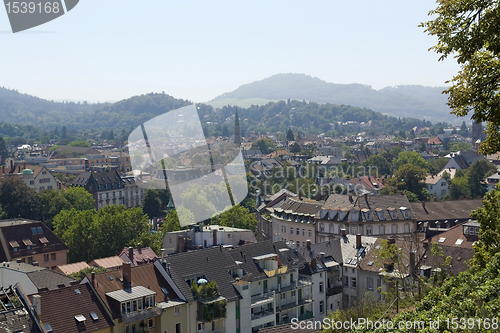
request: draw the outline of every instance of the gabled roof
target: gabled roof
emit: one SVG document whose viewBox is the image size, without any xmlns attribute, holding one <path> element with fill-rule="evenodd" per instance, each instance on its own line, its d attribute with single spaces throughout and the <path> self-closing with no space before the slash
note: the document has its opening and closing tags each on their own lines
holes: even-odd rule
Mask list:
<svg viewBox="0 0 500 333">
<path fill-rule="evenodd" d="M 276 208 L 280 208 L 284 210 L 290 210 L 295 213 L 311 214 L 313 215 L 317 214 L 321 207 L 324 202 L 312 201 L 300 200 L 296 198 L 289 197 L 279 205 L 275 206 Z"/>
<path fill-rule="evenodd" d="M 432 185 L 434 185 L 438 183 L 442 178 L 441 176 L 433 175 L 429 175 L 431 174 L 427 175 L 425 180 L 425 184 Z"/>
<path fill-rule="evenodd" d="M 47 289 L 50 290 L 54 290 L 58 289 L 62 287 L 66 287 L 71 285 L 77 283 L 77 281 L 69 277 L 57 272 L 47 269 L 42 270 L 30 272 L 26 274 L 34 284 L 39 290 Z"/>
<path fill-rule="evenodd" d="M 234 260 L 228 253 L 227 249 L 220 247 L 214 247 L 212 248 L 206 248 L 194 251 L 175 254 L 169 256 L 165 258 L 166 265 L 172 279 L 188 302 L 192 302 L 194 299 L 190 286 L 187 281 L 202 276 L 206 278 L 209 282 L 215 280 L 217 284 L 220 295 L 229 301 L 233 301 L 239 298 L 239 294 L 231 284 L 235 281 L 228 271 L 238 267 Z M 246 260 L 252 260 L 250 256 Z"/>
<path fill-rule="evenodd" d="M 41 297 L 41 320 L 43 324 L 49 324 L 52 328 L 53 332 L 63 333 L 86 332 L 93 332 L 114 326 L 112 319 L 108 314 L 96 295 L 88 284 L 82 284 L 39 293 Z M 84 324 L 77 321 L 75 317 L 80 315 L 84 316 L 85 320 Z M 91 313 L 95 313 L 98 319 L 93 321 Z"/>
<path fill-rule="evenodd" d="M 367 252 L 364 260 L 360 263 L 359 268 L 362 270 L 376 272 L 381 272 L 383 268 L 383 262 L 378 257 L 379 252 L 381 245 L 382 238 L 377 238 L 373 245 Z M 402 263 L 406 269 L 404 273 L 408 274 L 407 268 L 409 264 L 410 251 L 416 251 L 415 258 L 415 264 L 417 265 L 419 261 L 419 256 L 423 258 L 424 250 L 421 244 L 403 240 L 395 239 L 395 244 L 398 249 L 401 249 L 401 253 Z M 416 248 L 420 245 L 420 249 Z"/>
<path fill-rule="evenodd" d="M 297 252 L 309 263 L 311 259 L 320 257 L 320 253 L 323 252 L 326 258 L 330 257 L 334 260 L 339 263 L 343 263 L 342 250 L 339 238 L 335 238 L 325 242 L 311 244 L 311 248 L 310 250 L 305 247 L 298 247 Z"/>
<path fill-rule="evenodd" d="M 18 219 L 13 219 L 0 222 L 0 238 L 2 246 L 0 246 L 0 261 L 10 261 L 16 258 L 26 256 L 35 251 L 38 253 L 48 253 L 56 251 L 64 251 L 69 248 L 42 222 L 30 220 Z M 14 253 L 14 247 L 18 250 Z M 31 248 L 28 250 L 28 245 Z"/>
<path fill-rule="evenodd" d="M 286 267 L 289 272 L 292 268 L 293 264 L 298 265 L 301 259 L 292 250 L 288 248 L 285 242 L 275 242 L 267 241 L 263 242 L 243 245 L 229 251 L 230 256 L 232 257 L 234 261 L 238 261 L 242 263 L 241 265 L 245 273 L 250 276 L 252 282 L 268 278 L 257 262 L 259 257 L 270 255 L 277 257 L 282 267 Z"/>
<path fill-rule="evenodd" d="M 129 258 L 129 247 L 124 247 L 118 256 L 124 261 L 128 261 L 132 263 L 132 266 L 137 266 L 143 264 L 149 263 L 150 262 L 154 262 L 158 257 L 154 251 L 150 247 L 140 248 L 142 249 L 134 248 L 133 251 L 133 258 Z"/>
<path fill-rule="evenodd" d="M 154 266 L 156 265 L 150 263 L 150 264 L 143 265 L 131 268 L 131 275 L 132 287 L 142 286 L 156 293 L 155 296 L 155 302 L 168 302 L 179 299 L 179 295 L 176 293 L 165 279 L 160 271 Z M 121 318 L 121 309 L 118 307 L 121 305 L 105 294 L 124 289 L 123 282 L 123 270 L 118 270 L 116 271 L 103 273 L 95 275 L 95 289 L 110 311 L 111 311 L 113 318 Z M 165 294 L 162 288 L 166 290 L 169 294 Z M 87 280 L 91 280 L 88 276 Z"/>
<path fill-rule="evenodd" d="M 77 263 L 68 264 L 64 265 L 60 265 L 56 267 L 56 271 L 58 271 L 65 275 L 68 275 L 79 272 L 80 270 L 91 267 L 85 262 L 79 262 Z"/>
<path fill-rule="evenodd" d="M 472 200 L 444 201 L 437 201 L 425 202 L 425 209 L 421 203 L 410 203 L 412 208 L 416 214 L 417 221 L 426 221 L 447 220 L 451 221 L 469 219 L 471 211 L 483 206 L 482 199 L 476 199 Z"/>
<path fill-rule="evenodd" d="M 442 245 L 449 246 L 455 248 L 467 248 L 472 249 L 474 241 L 477 240 L 477 237 L 468 237 L 463 234 L 463 223 L 452 227 L 448 230 L 438 234 L 432 237 L 427 240 L 430 244 L 435 243 L 439 243 L 437 244 Z"/>
<path fill-rule="evenodd" d="M 450 266 L 446 268 L 452 275 L 456 275 L 461 272 L 466 271 L 469 267 L 468 263 L 474 257 L 474 252 L 472 248 L 462 248 L 464 247 L 457 248 L 457 247 L 438 244 L 444 253 L 442 257 L 437 257 L 432 256 L 431 251 L 431 246 L 427 246 L 426 252 L 421 262 L 422 265 L 429 266 L 436 269 L 436 260 L 439 265 L 443 264 L 447 257 L 450 256 L 452 259 Z"/>
<path fill-rule="evenodd" d="M 119 267 L 123 264 L 123 260 L 118 256 L 111 256 L 113 257 L 102 258 L 93 260 L 88 264 L 91 266 L 101 267 L 109 269 Z"/>
</svg>

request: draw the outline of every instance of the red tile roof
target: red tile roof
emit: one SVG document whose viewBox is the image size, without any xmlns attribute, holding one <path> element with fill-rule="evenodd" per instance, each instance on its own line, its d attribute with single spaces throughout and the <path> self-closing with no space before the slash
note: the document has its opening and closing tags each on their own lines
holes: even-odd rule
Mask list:
<svg viewBox="0 0 500 333">
<path fill-rule="evenodd" d="M 81 284 L 49 291 L 40 292 L 41 300 L 41 320 L 43 324 L 50 324 L 54 332 L 62 333 L 87 332 L 92 332 L 108 328 L 114 325 L 104 306 L 99 300 L 98 296 L 92 290 L 91 286 L 87 284 Z M 79 323 L 74 317 L 82 314 L 85 318 L 85 323 Z M 93 321 L 91 314 L 93 312 L 96 314 L 98 319 Z M 30 296 L 32 303 L 34 296 Z"/>
<path fill-rule="evenodd" d="M 133 258 L 129 258 L 129 247 L 124 247 L 118 256 L 124 261 L 128 261 L 132 263 L 132 266 L 136 266 L 147 263 L 152 262 L 156 259 L 159 258 L 153 250 L 149 247 L 138 249 L 133 249 Z"/>
</svg>

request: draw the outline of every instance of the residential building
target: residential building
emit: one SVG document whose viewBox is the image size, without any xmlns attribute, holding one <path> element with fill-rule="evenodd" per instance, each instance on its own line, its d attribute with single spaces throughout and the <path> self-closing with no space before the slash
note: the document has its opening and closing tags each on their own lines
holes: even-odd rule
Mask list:
<svg viewBox="0 0 500 333">
<path fill-rule="evenodd" d="M 99 209 L 108 205 L 118 205 L 125 204 L 125 184 L 116 170 L 111 170 L 107 170 L 98 172 L 84 172 L 79 174 L 72 182 L 71 186 L 82 187 L 93 196 L 95 203 L 95 208 Z"/>
<path fill-rule="evenodd" d="M 498 172 L 494 174 L 489 176 L 490 177 L 486 177 L 485 182 L 487 185 L 488 192 L 495 188 L 498 183 L 500 179 L 500 172 Z"/>
<path fill-rule="evenodd" d="M 139 186 L 134 176 L 126 176 L 122 178 L 123 182 L 125 186 L 124 195 L 124 204 L 127 208 L 136 207 L 140 207 L 145 194 L 144 188 Z"/>
<path fill-rule="evenodd" d="M 322 206 L 316 216 L 316 242 L 324 242 L 337 235 L 344 233 L 354 235 L 359 234 L 367 236 L 375 236 L 388 237 L 392 235 L 397 235 L 400 237 L 413 237 L 413 234 L 417 231 L 415 214 L 406 196 L 404 195 L 383 195 L 371 196 L 365 195 L 358 197 L 336 194 L 332 194 Z"/>
<path fill-rule="evenodd" d="M 64 275 L 46 268 L 29 264 L 13 262 L 5 262 L 0 265 L 0 287 L 7 288 L 18 283 L 22 288 L 24 293 L 28 295 L 34 294 L 41 291 L 48 290 L 53 290 L 68 286 L 77 283 L 77 281 Z"/>
<path fill-rule="evenodd" d="M 68 248 L 43 222 L 21 219 L 4 220 L 0 222 L 0 239 L 1 243 L 0 252 L 0 261 L 17 261 L 30 264 L 33 264 L 52 269 L 59 265 L 67 264 L 67 252 Z"/>
<path fill-rule="evenodd" d="M 45 166 L 34 165 L 30 165 L 23 163 L 15 166 L 11 166 L 11 169 L 2 167 L 3 178 L 11 177 L 15 177 L 23 180 L 28 187 L 34 189 L 39 192 L 45 189 L 51 189 L 58 190 L 61 188 L 60 183 L 51 173 Z"/>
<path fill-rule="evenodd" d="M 321 207 L 322 203 L 317 201 L 290 197 L 285 200 L 268 209 L 272 223 L 274 241 L 278 241 L 291 242 L 295 243 L 297 247 L 301 246 L 305 247 L 308 240 L 315 243 L 315 217 Z"/>
<path fill-rule="evenodd" d="M 115 270 L 119 269 L 122 267 L 123 261 L 119 256 L 113 256 L 111 257 L 102 258 L 98 259 L 95 259 L 88 263 L 89 265 L 90 266 L 98 268 L 101 267 L 101 268 L 105 268 L 112 271 Z"/>
<path fill-rule="evenodd" d="M 440 176 L 431 175 L 427 175 L 426 179 L 424 181 L 426 185 L 426 187 L 432 197 L 436 197 L 440 199 L 449 194 L 449 186 L 448 181 L 444 178 Z"/>
<path fill-rule="evenodd" d="M 215 225 L 201 226 L 196 225 L 189 230 L 184 230 L 165 233 L 163 241 L 163 254 L 165 255 L 182 252 L 195 249 L 221 245 L 226 246 L 236 246 L 248 243 L 256 243 L 257 241 L 253 231 L 246 229 L 242 229 Z"/>
<path fill-rule="evenodd" d="M 105 307 L 92 288 L 88 283 L 84 283 L 55 290 L 43 291 L 30 297 L 34 310 L 46 332 L 59 332 L 64 333 L 85 332 L 108 333 L 113 333 L 114 324 L 110 314 Z"/>
<path fill-rule="evenodd" d="M 272 207 L 285 200 L 289 197 L 296 197 L 297 195 L 285 189 L 281 189 L 281 190 L 271 195 L 265 195 L 257 197 L 257 206 L 258 206 L 256 215 L 258 223 L 257 230 L 258 228 L 258 240 L 261 241 L 269 240 L 273 240 L 273 230 L 272 221 L 269 214 L 271 210 L 268 210 L 268 208 Z"/>
<path fill-rule="evenodd" d="M 184 298 L 179 290 L 174 284 L 159 261 L 134 267 L 128 262 L 124 262 L 121 270 L 88 276 L 82 280 L 81 284 L 90 284 L 106 307 L 114 323 L 114 332 L 124 332 L 128 333 L 144 331 L 155 333 L 173 332 L 177 333 L 197 331 L 189 325 L 189 312 Z"/>
<path fill-rule="evenodd" d="M 451 158 L 450 159 L 443 169 L 455 168 L 456 169 L 465 169 L 469 167 L 473 163 L 486 157 L 479 155 L 475 152 L 471 151 L 460 151 L 458 152 L 450 154 L 445 157 Z"/>
<path fill-rule="evenodd" d="M 44 330 L 37 319 L 36 314 L 34 313 L 29 300 L 18 283 L 2 289 L 2 298 L 0 298 L 0 331 L 5 332 L 47 333 L 47 329 Z"/>
<path fill-rule="evenodd" d="M 158 257 L 154 251 L 150 247 L 142 248 L 142 246 L 139 242 L 136 249 L 132 247 L 124 247 L 118 256 L 123 262 L 130 262 L 133 267 L 148 263 L 154 262 Z"/>
</svg>

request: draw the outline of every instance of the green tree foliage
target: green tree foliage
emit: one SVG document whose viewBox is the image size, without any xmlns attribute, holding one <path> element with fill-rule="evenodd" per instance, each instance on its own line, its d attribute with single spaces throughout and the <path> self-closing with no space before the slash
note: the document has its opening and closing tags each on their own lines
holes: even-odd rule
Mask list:
<svg viewBox="0 0 500 333">
<path fill-rule="evenodd" d="M 79 211 L 75 209 L 61 211 L 53 220 L 54 231 L 65 243 L 68 247 L 68 262 L 90 261 L 94 259 L 116 255 L 121 251 L 124 246 L 134 246 L 139 242 L 145 246 L 150 246 L 158 253 L 161 246 L 161 236 L 159 233 L 151 234 L 149 221 L 143 213 L 141 208 L 133 208 L 127 209 L 123 206 L 116 206 L 110 205 L 102 208 L 98 211 L 90 210 Z"/>
<path fill-rule="evenodd" d="M 70 189 L 58 191 L 51 189 L 42 191 L 38 194 L 38 198 L 40 206 L 40 217 L 42 221 L 50 227 L 51 227 L 53 218 L 63 210 L 69 210 L 73 208 L 79 211 L 93 209 L 95 203 L 91 194 L 81 187 L 70 187 Z"/>
<path fill-rule="evenodd" d="M 411 192 L 417 195 L 421 200 L 425 198 L 422 192 L 425 186 L 424 181 L 426 177 L 426 171 L 418 166 L 411 164 L 405 164 L 398 169 L 395 173 L 393 177 L 388 179 L 387 184 L 394 189 L 393 192 L 398 191 L 402 191 L 406 190 Z"/>
<path fill-rule="evenodd" d="M 109 270 L 103 267 L 88 267 L 83 269 L 78 272 L 70 274 L 69 276 L 77 281 L 80 281 L 93 272 L 97 274 L 104 273 L 108 272 Z"/>
<path fill-rule="evenodd" d="M 394 162 L 394 171 L 400 170 L 399 169 L 399 168 L 407 164 L 412 164 L 410 165 L 416 166 L 424 170 L 428 170 L 428 166 L 427 163 L 418 152 L 407 151 L 403 151 L 399 153 L 397 158 Z"/>
<path fill-rule="evenodd" d="M 451 197 L 455 199 L 459 199 L 460 197 L 464 198 L 471 195 L 470 194 L 469 182 L 467 178 L 468 177 L 464 177 L 456 176 L 452 179 L 450 186 L 450 193 Z"/>
<path fill-rule="evenodd" d="M 379 155 L 370 155 L 362 164 L 363 166 L 369 170 L 376 173 L 375 176 L 379 176 L 386 175 L 390 174 L 392 166 L 391 165 L 383 156 Z"/>
<path fill-rule="evenodd" d="M 485 178 L 485 169 L 487 169 L 487 161 L 477 161 L 472 164 L 468 169 L 468 180 L 470 192 L 473 198 L 479 197 L 483 197 L 487 190 L 487 186 L 484 182 Z"/>
<path fill-rule="evenodd" d="M 448 256 L 443 262 L 444 253 L 441 247 L 438 243 L 433 243 L 431 249 L 431 254 L 434 264 L 434 268 L 438 268 L 438 272 L 434 273 L 432 277 L 432 282 L 434 286 L 441 286 L 445 280 L 449 275 L 449 268 L 452 261 L 452 257 Z"/>
<path fill-rule="evenodd" d="M 69 143 L 68 142 L 67 146 L 84 147 L 92 147 L 92 145 L 87 141 L 74 141 Z"/>
<path fill-rule="evenodd" d="M 148 189 L 145 194 L 142 202 L 142 206 L 143 212 L 149 216 L 151 218 L 156 217 L 160 217 L 164 214 L 163 213 L 161 202 L 156 190 L 152 189 Z"/>
<path fill-rule="evenodd" d="M 434 175 L 435 175 L 441 171 L 446 165 L 449 161 L 449 159 L 442 157 L 441 157 L 437 159 L 433 159 L 428 162 L 429 170 L 430 173 Z"/>
<path fill-rule="evenodd" d="M 239 205 L 236 205 L 222 213 L 216 216 L 212 217 L 211 224 L 238 228 L 251 230 L 255 233 L 257 229 L 257 221 L 252 213 L 250 214 L 249 210 Z"/>
<path fill-rule="evenodd" d="M 291 129 L 288 129 L 286 136 L 286 139 L 289 141 L 295 141 L 295 138 L 293 133 Z"/>
<path fill-rule="evenodd" d="M 456 1 L 439 1 L 437 8 L 429 13 L 434 19 L 421 24 L 426 32 L 438 38 L 438 44 L 431 48 L 440 55 L 440 61 L 452 55 L 462 67 L 457 75 L 451 80 L 452 86 L 445 91 L 448 95 L 448 104 L 456 115 L 465 116 L 472 112 L 472 119 L 481 122 L 489 122 L 486 130 L 487 138 L 480 146 L 482 154 L 492 154 L 500 151 L 500 121 L 498 110 L 500 106 L 500 55 L 499 30 L 500 4 L 493 0 L 458 0 Z"/>
<path fill-rule="evenodd" d="M 300 152 L 301 150 L 301 145 L 296 142 L 294 143 L 290 146 L 290 152 L 294 154 L 296 154 Z"/>
<path fill-rule="evenodd" d="M 260 149 L 263 154 L 268 154 L 276 150 L 276 145 L 271 139 L 265 138 L 257 140 L 255 140 L 252 144 L 252 149 Z"/>
<path fill-rule="evenodd" d="M 40 208 L 38 197 L 36 191 L 33 189 L 29 188 L 23 180 L 15 178 L 4 178 L 0 183 L 0 204 L 5 214 L 5 218 L 17 218 L 19 217 L 31 219 L 38 219 Z"/>
<path fill-rule="evenodd" d="M 172 208 L 168 214 L 162 225 L 161 230 L 163 233 L 168 232 L 178 231 L 186 228 L 182 228 L 180 224 L 178 215 L 177 211 L 178 209 L 180 217 L 185 221 L 190 221 L 189 225 L 190 224 L 194 224 L 194 215 L 190 211 L 183 207 L 180 207 L 176 210 Z"/>
</svg>

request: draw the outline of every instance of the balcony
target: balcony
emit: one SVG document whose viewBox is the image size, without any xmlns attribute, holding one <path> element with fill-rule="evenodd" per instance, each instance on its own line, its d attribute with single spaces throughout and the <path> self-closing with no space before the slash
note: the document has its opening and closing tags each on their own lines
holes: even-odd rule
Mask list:
<svg viewBox="0 0 500 333">
<path fill-rule="evenodd" d="M 252 314 L 251 316 L 252 320 L 252 327 L 263 325 L 264 325 L 272 321 L 275 321 L 275 315 L 273 311 L 263 311 L 261 312 Z"/>
<path fill-rule="evenodd" d="M 251 305 L 254 306 L 263 304 L 274 301 L 274 291 L 268 291 L 270 292 L 263 293 L 256 295 L 251 296 Z"/>
<path fill-rule="evenodd" d="M 160 307 L 155 306 L 153 307 L 144 309 L 133 312 L 126 313 L 122 313 L 122 320 L 127 323 L 142 320 L 148 319 L 160 315 L 162 311 Z"/>
<path fill-rule="evenodd" d="M 298 320 L 301 321 L 309 319 L 311 319 L 315 316 L 313 316 L 313 312 L 311 311 L 308 311 L 304 312 L 304 314 L 300 315 L 299 314 Z"/>
<path fill-rule="evenodd" d="M 270 277 L 277 276 L 278 275 L 287 273 L 287 266 L 283 266 L 283 267 L 273 270 L 264 270 L 264 273 L 268 276 L 266 277 Z"/>
<path fill-rule="evenodd" d="M 312 300 L 308 298 L 307 299 L 303 298 L 297 302 L 297 305 L 295 302 L 291 302 L 283 305 L 281 305 L 281 311 L 285 311 L 293 308 L 311 303 L 312 303 Z"/>
<path fill-rule="evenodd" d="M 328 289 L 327 292 L 327 296 L 332 296 L 336 294 L 342 293 L 343 291 L 343 286 L 341 285 L 339 286 L 334 286 Z"/>
</svg>

